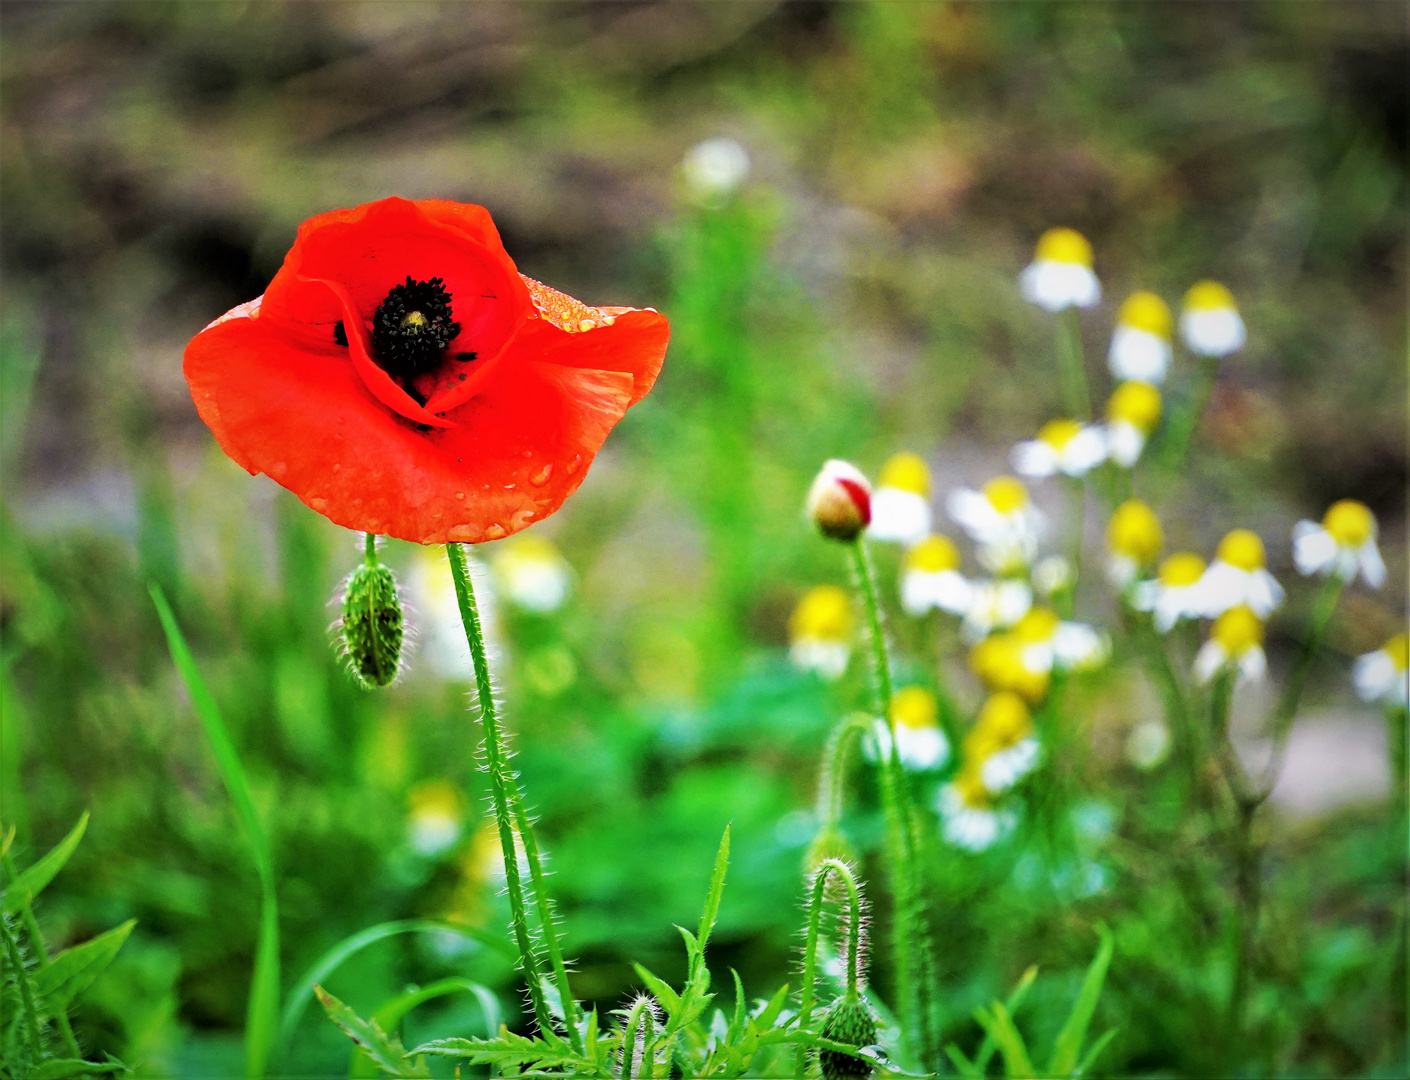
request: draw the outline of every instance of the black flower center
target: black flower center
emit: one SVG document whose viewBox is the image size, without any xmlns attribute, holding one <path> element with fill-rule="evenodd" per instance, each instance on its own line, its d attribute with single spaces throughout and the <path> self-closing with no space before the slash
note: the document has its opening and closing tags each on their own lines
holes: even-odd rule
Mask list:
<svg viewBox="0 0 1410 1080">
<path fill-rule="evenodd" d="M 374 312 L 371 336 L 374 356 L 379 365 L 395 378 L 406 380 L 431 370 L 440 363 L 442 353 L 461 328 L 452 318 L 451 295 L 445 290 L 443 278 L 434 277 L 426 281 L 415 281 L 408 275 L 405 284 L 394 287 Z"/>
</svg>

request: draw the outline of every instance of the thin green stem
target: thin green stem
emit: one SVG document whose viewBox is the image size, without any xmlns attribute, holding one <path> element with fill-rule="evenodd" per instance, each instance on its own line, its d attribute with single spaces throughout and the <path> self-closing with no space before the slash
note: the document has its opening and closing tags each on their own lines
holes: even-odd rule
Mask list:
<svg viewBox="0 0 1410 1080">
<path fill-rule="evenodd" d="M 924 1061 L 929 1062 L 932 1056 L 928 1027 L 928 989 L 916 968 L 924 969 L 926 944 L 921 925 L 921 905 L 914 831 L 915 814 L 910 802 L 909 786 L 900 760 L 892 711 L 893 683 L 874 571 L 861 537 L 849 544 L 857 585 L 862 598 L 870 657 L 872 707 L 888 728 L 889 755 L 879 771 L 887 828 L 887 844 L 896 896 L 896 923 L 893 935 L 893 951 L 900 1009 L 909 1046 Z"/>
<path fill-rule="evenodd" d="M 30 902 L 27 898 L 22 904 L 21 917 L 29 937 L 33 944 L 37 961 L 41 970 L 49 966 L 50 959 L 36 920 Z M 54 1017 L 59 1028 L 67 1049 L 75 1059 L 82 1056 L 72 1029 L 66 1010 L 61 1008 Z M 19 875 L 11 856 L 7 850 L 0 859 L 8 879 L 12 881 Z"/>
<path fill-rule="evenodd" d="M 1346 584 L 1346 580 L 1337 574 L 1331 574 L 1324 583 L 1315 602 L 1308 626 L 1308 631 L 1273 718 L 1272 733 L 1274 748 L 1268 765 L 1261 779 L 1257 797 L 1260 803 L 1267 799 L 1276 783 L 1282 767 L 1288 739 L 1308 677 Z"/>
<path fill-rule="evenodd" d="M 842 815 L 845 797 L 847 759 L 853 747 L 872 726 L 871 719 L 863 714 L 855 714 L 840 722 L 833 730 L 824 751 L 822 772 L 819 779 L 816 811 L 824 832 L 835 829 Z"/>
<path fill-rule="evenodd" d="M 531 941 L 514 835 L 510 790 L 517 787 L 502 739 L 479 615 L 463 549 L 457 543 L 447 543 L 447 552 L 461 616 L 473 661 L 492 797 L 503 856 L 512 926 L 521 964 L 538 1026 L 543 1033 L 552 1032 L 552 1023 Z M 545 938 L 557 932 L 551 922 L 543 927 Z"/>
<path fill-rule="evenodd" d="M 377 535 L 369 532 L 365 534 L 365 560 L 368 566 L 376 566 L 378 563 L 377 548 Z"/>
<path fill-rule="evenodd" d="M 1195 430 L 1208 407 L 1212 392 L 1217 380 L 1218 357 L 1200 357 L 1200 365 L 1195 384 L 1183 408 L 1172 417 L 1168 428 L 1162 462 L 1166 470 L 1172 474 L 1177 473 L 1182 466 Z"/>
<path fill-rule="evenodd" d="M 14 939 L 4 918 L 0 915 L 0 935 L 4 940 L 6 958 L 16 973 L 16 981 L 20 987 L 22 1006 L 24 1010 L 30 1035 L 31 1050 L 36 1061 L 42 1057 L 43 1050 L 40 1035 L 40 1021 L 32 990 L 17 943 Z"/>
<path fill-rule="evenodd" d="M 1171 660 L 1166 643 L 1155 629 L 1149 616 L 1132 610 L 1128 605 L 1123 605 L 1134 636 L 1144 655 L 1148 669 L 1164 691 L 1167 721 L 1174 729 L 1177 752 L 1186 775 L 1189 801 L 1197 806 L 1201 803 L 1203 787 L 1201 780 L 1202 738 L 1193 721 L 1193 714 L 1183 686 Z"/>
<path fill-rule="evenodd" d="M 1091 420 L 1092 410 L 1081 337 L 1080 314 L 1076 307 L 1069 307 L 1059 312 L 1056 317 L 1056 343 L 1066 408 L 1072 418 L 1084 422 Z"/>
<path fill-rule="evenodd" d="M 1086 493 L 1084 481 L 1080 478 L 1068 478 L 1074 504 L 1074 524 L 1070 541 L 1072 578 L 1070 587 L 1064 591 L 1063 602 L 1063 616 L 1071 618 L 1075 613 L 1077 593 L 1081 585 L 1083 544 L 1085 529 Z"/>
</svg>

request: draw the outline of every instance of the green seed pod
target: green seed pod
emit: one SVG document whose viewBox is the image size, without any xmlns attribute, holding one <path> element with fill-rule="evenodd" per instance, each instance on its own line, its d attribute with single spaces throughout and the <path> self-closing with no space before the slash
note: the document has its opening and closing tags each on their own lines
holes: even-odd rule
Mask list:
<svg viewBox="0 0 1410 1080">
<path fill-rule="evenodd" d="M 869 1007 L 862 998 L 843 996 L 833 1003 L 825 1018 L 821 1034 L 824 1039 L 859 1048 L 875 1044 L 877 1040 L 877 1025 Z M 874 1067 L 871 1061 L 824 1049 L 819 1052 L 819 1060 L 822 1076 L 827 1080 L 842 1080 L 846 1078 L 867 1078 L 872 1076 Z"/>
<path fill-rule="evenodd" d="M 343 601 L 341 633 L 348 663 L 354 678 L 368 689 L 387 686 L 395 680 L 400 670 L 400 658 L 404 635 L 404 619 L 395 579 L 389 567 L 374 563 L 365 563 L 352 574 L 347 583 Z"/>
</svg>

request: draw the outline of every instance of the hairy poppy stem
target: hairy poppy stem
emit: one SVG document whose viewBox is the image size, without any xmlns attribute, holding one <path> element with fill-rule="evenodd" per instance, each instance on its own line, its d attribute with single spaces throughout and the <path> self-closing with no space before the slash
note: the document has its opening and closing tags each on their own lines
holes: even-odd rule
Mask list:
<svg viewBox="0 0 1410 1080">
<path fill-rule="evenodd" d="M 462 620 L 474 665 L 492 796 L 504 860 L 513 930 L 537 1023 L 543 1032 L 552 1031 L 553 1026 L 529 932 L 527 912 L 514 839 L 516 822 L 523 843 L 535 892 L 543 937 L 558 984 L 569 1038 L 576 1047 L 581 1037 L 576 1024 L 575 1008 L 568 983 L 550 903 L 545 888 L 538 849 L 502 736 L 479 615 L 463 548 L 457 543 L 448 543 L 447 552 Z"/>
<path fill-rule="evenodd" d="M 849 999 L 856 999 L 860 993 L 861 967 L 862 904 L 859 887 L 851 870 L 845 862 L 830 857 L 821 863 L 813 879 L 804 951 L 804 966 L 798 1018 L 798 1031 L 808 1031 L 815 1001 L 816 957 L 824 898 L 829 879 L 834 876 L 841 878 L 848 895 L 846 983 L 846 994 Z M 795 1055 L 795 1075 L 800 1080 L 806 1076 L 808 1054 L 806 1045 L 799 1043 Z"/>
<path fill-rule="evenodd" d="M 924 976 L 928 951 L 922 924 L 922 912 L 915 845 L 915 812 L 911 805 L 909 785 L 900 760 L 892 711 L 893 684 L 874 572 L 860 535 L 848 545 L 857 585 L 862 598 L 869 645 L 872 706 L 889 730 L 889 755 L 881 764 L 879 774 L 887 827 L 887 845 L 896 903 L 893 945 L 898 1001 L 908 1042 L 916 1056 L 928 1063 L 932 1054 L 928 1034 L 928 981 Z"/>
</svg>

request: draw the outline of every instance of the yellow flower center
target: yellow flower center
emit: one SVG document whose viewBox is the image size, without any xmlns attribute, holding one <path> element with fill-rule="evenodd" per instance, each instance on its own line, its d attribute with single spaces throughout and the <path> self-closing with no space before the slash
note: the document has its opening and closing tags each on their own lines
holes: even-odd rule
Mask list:
<svg viewBox="0 0 1410 1080">
<path fill-rule="evenodd" d="M 1118 313 L 1118 323 L 1168 340 L 1171 336 L 1173 325 L 1172 314 L 1167 304 L 1159 296 L 1147 291 L 1141 291 L 1133 294 L 1123 303 Z"/>
<path fill-rule="evenodd" d="M 1324 516 L 1323 526 L 1340 547 L 1359 548 L 1375 535 L 1376 523 L 1371 511 L 1361 502 L 1354 500 L 1341 500 L 1331 506 Z"/>
<path fill-rule="evenodd" d="M 896 724 L 913 729 L 935 728 L 938 724 L 938 701 L 931 691 L 919 686 L 908 686 L 896 692 L 892 700 L 891 717 Z"/>
<path fill-rule="evenodd" d="M 1203 280 L 1198 282 L 1189 289 L 1184 300 L 1184 308 L 1190 311 L 1208 311 L 1224 309 L 1237 310 L 1233 296 L 1225 286 L 1212 280 Z"/>
<path fill-rule="evenodd" d="M 1023 653 L 1029 643 L 1012 633 L 993 634 L 973 647 L 969 656 L 969 667 L 990 691 L 1011 691 L 1036 704 L 1047 693 L 1051 673 L 1031 670 L 1023 663 Z"/>
<path fill-rule="evenodd" d="M 881 470 L 878 482 L 878 487 L 888 487 L 913 493 L 927 498 L 930 493 L 930 472 L 924 460 L 918 455 L 908 452 L 901 452 L 888 459 Z"/>
<path fill-rule="evenodd" d="M 1243 604 L 1226 611 L 1217 618 L 1211 631 L 1211 637 L 1221 645 L 1229 657 L 1239 657 L 1251 648 L 1261 645 L 1264 639 L 1264 630 L 1262 622 L 1252 610 Z"/>
<path fill-rule="evenodd" d="M 1198 555 L 1188 552 L 1179 552 L 1168 557 L 1161 563 L 1158 573 L 1158 579 L 1165 587 L 1187 587 L 1195 584 L 1202 576 L 1206 568 L 1205 561 Z"/>
<path fill-rule="evenodd" d="M 966 765 L 954 779 L 954 787 L 964 805 L 973 809 L 987 809 L 991 802 L 990 794 L 983 784 L 980 759 Z"/>
<path fill-rule="evenodd" d="M 982 492 L 997 512 L 1004 515 L 1013 514 L 1028 504 L 1028 495 L 1022 483 L 1013 477 L 1004 476 L 993 479 L 983 486 Z"/>
<path fill-rule="evenodd" d="M 562 561 L 562 557 L 557 548 L 550 540 L 533 533 L 522 533 L 507 542 L 498 552 L 495 561 L 496 567 L 503 573 L 511 574 L 518 569 L 540 566 L 558 566 Z"/>
<path fill-rule="evenodd" d="M 1052 640 L 1060 624 L 1060 619 L 1052 610 L 1040 607 L 1033 607 L 1024 615 L 1014 627 L 1012 633 L 1020 640 L 1027 643 L 1040 643 Z"/>
<path fill-rule="evenodd" d="M 960 565 L 960 554 L 956 546 L 948 537 L 941 535 L 932 535 L 923 540 L 905 555 L 905 570 L 927 573 L 936 573 L 958 569 Z"/>
<path fill-rule="evenodd" d="M 1035 260 L 1075 264 L 1089 268 L 1093 267 L 1093 252 L 1090 244 L 1084 236 L 1071 228 L 1055 228 L 1047 231 L 1039 239 L 1035 254 Z"/>
<path fill-rule="evenodd" d="M 1216 552 L 1217 559 L 1241 570 L 1252 571 L 1264 568 L 1266 561 L 1265 549 L 1262 541 L 1256 533 L 1245 529 L 1237 529 L 1228 533 L 1221 541 Z"/>
<path fill-rule="evenodd" d="M 1129 499 L 1118 507 L 1110 520 L 1107 532 L 1108 546 L 1116 553 L 1129 557 L 1142 566 L 1154 562 L 1164 544 L 1163 529 L 1155 514 L 1146 503 L 1138 499 Z"/>
<path fill-rule="evenodd" d="M 1129 381 L 1119 384 L 1107 403 L 1107 418 L 1112 421 L 1124 421 L 1147 435 L 1157 426 L 1162 413 L 1162 401 L 1160 392 L 1153 384 L 1137 381 Z"/>
<path fill-rule="evenodd" d="M 1076 421 L 1067 419 L 1056 419 L 1045 424 L 1038 434 L 1038 439 L 1048 445 L 1055 451 L 1060 453 L 1082 430 L 1082 425 Z"/>
<path fill-rule="evenodd" d="M 814 588 L 804 595 L 792 614 L 789 623 L 790 640 L 817 639 L 840 642 L 850 642 L 853 631 L 853 613 L 848 593 L 838 586 L 822 585 Z"/>
<path fill-rule="evenodd" d="M 463 805 L 461 797 L 457 790 L 446 781 L 426 781 L 413 788 L 408 797 L 411 817 L 419 819 L 434 818 L 459 819 L 463 811 Z"/>
<path fill-rule="evenodd" d="M 1027 705 L 1015 692 L 1001 691 L 990 696 L 981 709 L 971 735 L 975 740 L 976 745 L 986 740 L 990 745 L 1001 748 L 1015 745 L 1032 732 L 1032 719 Z"/>
<path fill-rule="evenodd" d="M 1397 671 L 1403 673 L 1410 669 L 1410 636 L 1403 632 L 1391 638 L 1381 649 L 1389 656 Z"/>
</svg>

